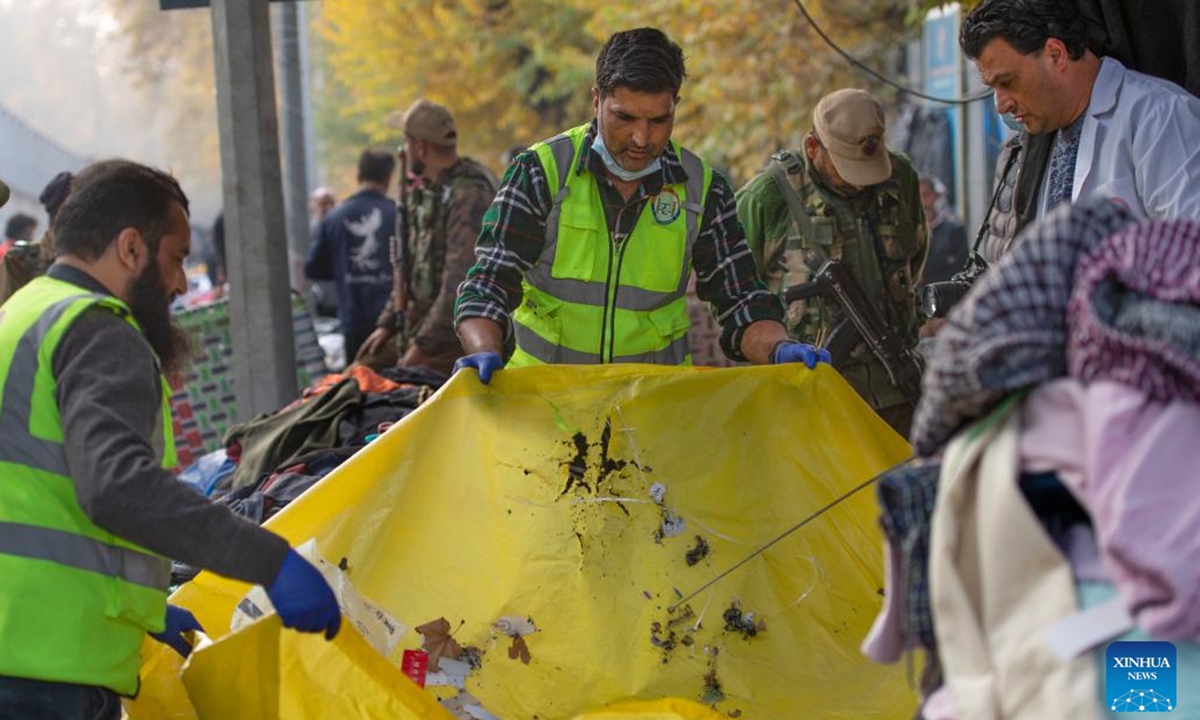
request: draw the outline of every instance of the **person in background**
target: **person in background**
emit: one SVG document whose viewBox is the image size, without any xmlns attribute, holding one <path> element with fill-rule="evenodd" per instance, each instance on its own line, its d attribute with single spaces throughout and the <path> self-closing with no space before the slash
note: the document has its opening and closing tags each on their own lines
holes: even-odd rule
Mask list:
<svg viewBox="0 0 1200 720">
<path fill-rule="evenodd" d="M 317 188 L 311 193 L 309 209 L 310 213 L 310 221 L 313 223 L 318 223 L 324 219 L 333 209 L 337 203 L 336 196 L 330 188 L 322 186 Z"/>
<path fill-rule="evenodd" d="M 213 288 L 222 289 L 227 280 L 226 267 L 226 242 L 223 210 L 215 218 L 211 231 L 211 244 L 209 250 L 209 256 L 207 264 L 207 274 Z"/>
<path fill-rule="evenodd" d="M 57 258 L 46 274 L 29 282 L 5 303 L 0 318 L 0 377 L 5 405 L 0 416 L 0 509 L 0 718 L 117 720 L 122 713 L 118 696 L 137 693 L 141 646 L 147 633 L 186 656 L 190 650 L 187 633 L 201 628 L 189 610 L 166 604 L 171 558 L 241 581 L 264 585 L 285 627 L 334 637 L 341 625 L 337 599 L 319 571 L 290 548 L 287 541 L 194 492 L 171 475 L 175 459 L 166 375 L 178 373 L 187 357 L 186 337 L 172 321 L 169 304 L 188 288 L 182 265 L 191 247 L 187 197 L 172 176 L 123 159 L 96 163 L 80 172 L 54 223 Z"/>
<path fill-rule="evenodd" d="M 964 269 L 969 251 L 968 238 L 964 224 L 950 209 L 945 202 L 946 188 L 937 177 L 923 177 L 920 181 L 920 197 L 924 211 L 929 240 L 929 250 L 919 285 L 948 280 L 955 274 Z"/>
<path fill-rule="evenodd" d="M 37 220 L 31 216 L 23 213 L 14 213 L 6 223 L 4 240 L 0 244 L 0 260 L 7 253 L 14 243 L 19 242 L 30 243 L 36 230 Z"/>
<path fill-rule="evenodd" d="M 497 180 L 491 171 L 473 159 L 457 154 L 458 135 L 456 122 L 448 107 L 420 98 L 405 112 L 402 122 L 409 171 L 419 182 L 405 193 L 407 228 L 400 238 L 403 284 L 393 292 L 405 292 L 403 313 L 397 312 L 393 298 L 379 318 L 376 330 L 364 345 L 361 360 L 380 352 L 381 347 L 395 337 L 399 338 L 398 367 L 425 367 L 448 376 L 463 351 L 454 330 L 453 311 L 456 291 L 471 266 L 484 212 L 495 195 Z"/>
<path fill-rule="evenodd" d="M 312 245 L 304 265 L 305 275 L 312 280 L 331 280 L 336 282 L 338 291 L 338 316 L 345 342 L 346 358 L 354 357 L 375 326 L 375 321 L 384 308 L 392 291 L 393 271 L 389 250 L 396 223 L 396 205 L 387 195 L 395 168 L 395 160 L 391 153 L 381 149 L 369 148 L 361 153 L 358 165 L 359 189 L 314 227 Z"/>
<path fill-rule="evenodd" d="M 337 297 L 337 282 L 325 280 L 313 281 L 310 287 L 313 300 L 313 306 L 316 314 L 323 317 L 336 317 L 338 308 Z M 310 235 L 316 231 L 316 227 L 324 220 L 337 204 L 336 196 L 332 189 L 322 186 L 311 192 L 309 205 L 310 223 Z"/>
<path fill-rule="evenodd" d="M 58 210 L 69 194 L 73 178 L 73 173 L 64 171 L 57 174 L 49 181 L 39 196 L 39 201 L 43 206 L 49 218 L 49 224 L 38 243 L 16 242 L 4 255 L 0 262 L 0 305 L 14 293 L 32 279 L 44 273 L 54 260 L 55 254 L 53 232 L 53 223 Z"/>
</svg>

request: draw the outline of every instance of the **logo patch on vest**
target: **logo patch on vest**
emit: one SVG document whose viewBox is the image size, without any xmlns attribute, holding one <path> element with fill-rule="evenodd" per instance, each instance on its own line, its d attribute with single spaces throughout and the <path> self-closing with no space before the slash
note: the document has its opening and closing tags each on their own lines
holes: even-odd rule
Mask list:
<svg viewBox="0 0 1200 720">
<path fill-rule="evenodd" d="M 677 219 L 680 213 L 680 201 L 674 190 L 669 188 L 664 188 L 660 193 L 653 198 L 651 205 L 652 212 L 656 221 L 661 225 L 669 225 Z"/>
</svg>

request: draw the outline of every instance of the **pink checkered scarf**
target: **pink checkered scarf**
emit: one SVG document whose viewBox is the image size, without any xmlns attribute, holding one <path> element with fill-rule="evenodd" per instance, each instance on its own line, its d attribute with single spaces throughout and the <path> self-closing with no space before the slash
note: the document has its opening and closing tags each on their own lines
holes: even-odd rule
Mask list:
<svg viewBox="0 0 1200 720">
<path fill-rule="evenodd" d="M 1077 263 L 1068 310 L 1067 374 L 1087 384 L 1104 378 L 1135 387 L 1157 401 L 1183 399 L 1200 403 L 1200 222 L 1185 220 L 1148 220 L 1131 225 L 1087 249 Z"/>
</svg>

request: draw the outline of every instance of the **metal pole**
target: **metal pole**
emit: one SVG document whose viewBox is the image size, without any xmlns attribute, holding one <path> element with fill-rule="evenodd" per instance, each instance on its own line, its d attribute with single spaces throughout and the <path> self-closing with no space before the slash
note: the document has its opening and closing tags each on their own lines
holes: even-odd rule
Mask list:
<svg viewBox="0 0 1200 720">
<path fill-rule="evenodd" d="M 306 285 L 303 271 L 303 262 L 309 248 L 310 240 L 307 206 L 308 184 L 307 158 L 305 136 L 305 103 L 301 71 L 301 52 L 298 16 L 299 10 L 296 2 L 277 3 L 276 14 L 278 39 L 280 46 L 279 56 L 282 140 L 284 155 L 284 200 L 287 222 L 289 269 L 292 288 L 303 289 Z"/>
<path fill-rule="evenodd" d="M 311 190 L 325 183 L 323 176 L 318 170 L 318 163 L 316 155 L 316 134 L 313 120 L 314 96 L 314 84 L 310 51 L 309 28 L 310 11 L 307 3 L 296 3 L 299 12 L 298 29 L 301 85 L 303 101 L 301 105 L 309 111 L 303 115 L 307 188 Z"/>
<path fill-rule="evenodd" d="M 993 100 L 974 102 L 966 108 L 965 118 L 967 150 L 964 177 L 966 187 L 964 199 L 959 208 L 968 231 L 968 237 L 973 238 L 976 230 L 982 225 L 992 192 L 994 162 L 995 158 L 988 156 L 987 139 L 985 132 L 985 114 L 993 111 L 989 105 Z M 973 94 L 985 88 L 971 62 L 966 62 L 964 68 L 966 93 Z"/>
<path fill-rule="evenodd" d="M 287 267 L 287 250 L 280 176 L 280 163 L 268 8 L 266 3 L 241 0 L 213 0 L 212 12 L 216 63 L 217 99 L 220 136 L 227 255 L 226 272 L 231 286 L 229 302 L 238 419 L 246 420 L 258 414 L 277 410 L 297 396 L 296 368 Z"/>
</svg>

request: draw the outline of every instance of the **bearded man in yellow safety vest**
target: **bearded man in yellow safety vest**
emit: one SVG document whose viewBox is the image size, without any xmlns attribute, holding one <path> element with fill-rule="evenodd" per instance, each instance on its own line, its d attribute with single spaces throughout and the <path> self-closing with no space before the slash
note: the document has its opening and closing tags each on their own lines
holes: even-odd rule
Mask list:
<svg viewBox="0 0 1200 720">
<path fill-rule="evenodd" d="M 30 281 L 0 308 L 0 717 L 43 720 L 78 719 L 115 720 L 121 716 L 119 696 L 138 692 L 139 649 L 147 632 L 185 655 L 191 650 L 186 633 L 201 628 L 189 611 L 166 604 L 170 557 L 236 579 L 265 586 L 285 626 L 334 637 L 341 621 L 336 598 L 318 570 L 293 551 L 285 540 L 197 494 L 168 473 L 175 456 L 165 374 L 177 371 L 188 347 L 169 315 L 171 299 L 187 290 L 183 264 L 191 243 L 187 198 L 173 177 L 133 162 L 114 160 L 94 164 L 78 174 L 54 224 L 57 258 L 45 276 Z"/>
</svg>

